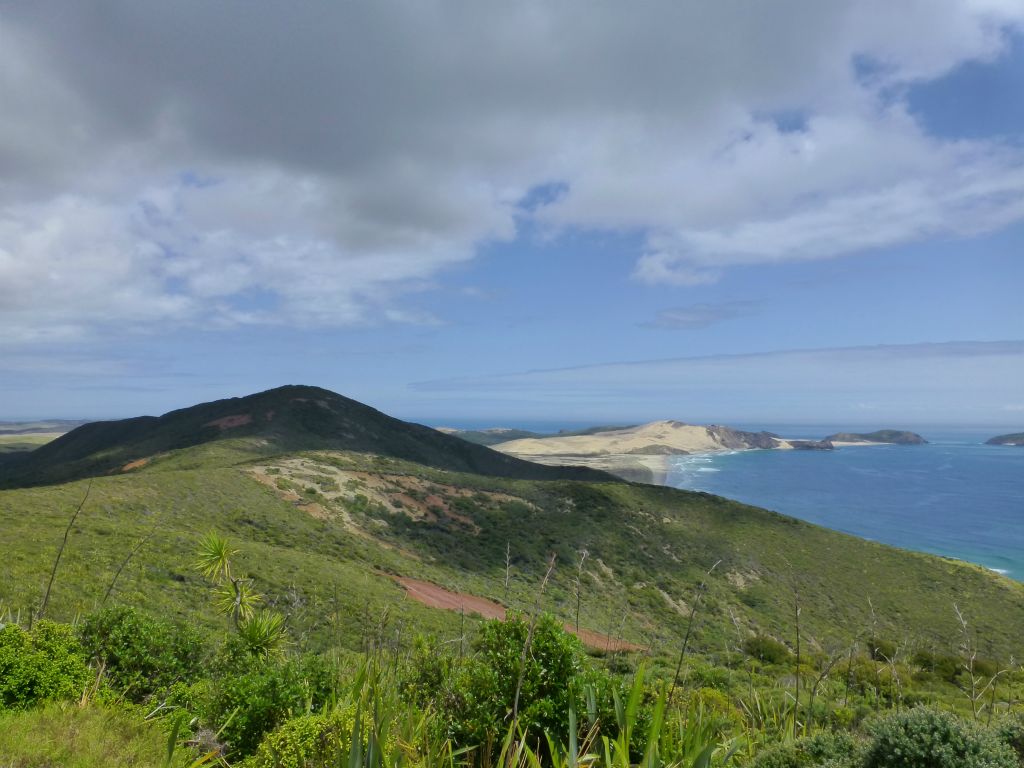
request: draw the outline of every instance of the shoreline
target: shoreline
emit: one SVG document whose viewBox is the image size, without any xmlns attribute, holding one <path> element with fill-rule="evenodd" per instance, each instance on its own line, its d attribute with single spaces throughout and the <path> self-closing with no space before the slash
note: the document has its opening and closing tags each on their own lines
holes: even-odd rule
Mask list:
<svg viewBox="0 0 1024 768">
<path fill-rule="evenodd" d="M 802 441 L 795 438 L 780 438 L 780 444 L 772 448 L 732 448 L 718 447 L 690 452 L 684 451 L 676 453 L 560 453 L 538 454 L 509 451 L 508 455 L 536 463 L 552 466 L 582 466 L 607 472 L 628 481 L 670 487 L 667 481 L 672 469 L 671 459 L 679 458 L 700 457 L 751 451 L 795 451 L 792 443 Z M 834 448 L 892 445 L 896 444 L 870 441 L 847 442 L 833 442 Z"/>
</svg>

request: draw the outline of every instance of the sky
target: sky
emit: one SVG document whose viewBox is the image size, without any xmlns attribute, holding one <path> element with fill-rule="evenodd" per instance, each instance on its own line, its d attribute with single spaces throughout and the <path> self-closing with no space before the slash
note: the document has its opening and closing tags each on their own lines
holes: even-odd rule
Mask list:
<svg viewBox="0 0 1024 768">
<path fill-rule="evenodd" d="M 127 417 L 294 383 L 320 385 L 402 417 L 433 423 L 626 422 L 665 418 L 726 423 L 824 423 L 846 425 L 984 424 L 1009 431 L 1024 427 L 1024 0 L 812 0 L 677 2 L 391 0 L 347 3 L 153 2 L 0 2 L 0 419 Z"/>
</svg>

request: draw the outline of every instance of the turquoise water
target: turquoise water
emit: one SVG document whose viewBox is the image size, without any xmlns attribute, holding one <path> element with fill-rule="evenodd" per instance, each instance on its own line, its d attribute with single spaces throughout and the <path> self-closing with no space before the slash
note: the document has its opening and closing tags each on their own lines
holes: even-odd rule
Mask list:
<svg viewBox="0 0 1024 768">
<path fill-rule="evenodd" d="M 984 440 L 997 432 L 963 432 L 933 434 L 918 429 L 931 443 L 923 446 L 884 445 L 842 448 L 832 451 L 746 451 L 674 458 L 667 483 L 676 487 L 710 492 L 887 544 L 954 557 L 995 569 L 1024 581 L 1024 448 L 982 445 Z M 786 429 L 778 426 L 769 429 L 786 437 L 819 437 L 839 430 L 824 428 Z"/>
</svg>

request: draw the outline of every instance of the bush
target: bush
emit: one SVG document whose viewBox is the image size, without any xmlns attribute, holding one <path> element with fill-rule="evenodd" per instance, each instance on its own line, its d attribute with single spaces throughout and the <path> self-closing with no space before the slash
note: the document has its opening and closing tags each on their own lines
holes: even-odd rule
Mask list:
<svg viewBox="0 0 1024 768">
<path fill-rule="evenodd" d="M 405 695 L 420 706 L 430 706 L 440 714 L 440 736 L 461 745 L 482 746 L 498 743 L 510 724 L 523 651 L 529 631 L 529 622 L 522 616 L 512 615 L 504 621 L 491 621 L 484 624 L 475 645 L 476 655 L 461 662 L 434 652 L 429 646 L 420 645 L 404 687 Z M 585 684 L 603 691 L 598 697 L 600 707 L 610 698 L 610 688 L 598 679 L 600 675 L 586 667 L 584 650 L 578 639 L 565 631 L 552 616 L 544 614 L 538 617 L 530 650 L 526 656 L 519 701 L 519 724 L 534 737 L 541 738 L 544 730 L 564 738 L 570 704 L 574 706 L 581 721 L 585 721 L 586 706 L 581 691 Z"/>
<path fill-rule="evenodd" d="M 751 768 L 827 768 L 843 768 L 854 765 L 857 744 L 847 733 L 822 732 L 813 736 L 799 739 L 792 743 L 776 745 L 761 752 L 751 764 Z"/>
<path fill-rule="evenodd" d="M 335 692 L 336 669 L 322 657 L 311 655 L 282 661 L 273 659 L 260 661 L 249 657 L 246 670 L 226 674 L 215 681 L 201 718 L 216 731 L 222 730 L 221 735 L 236 758 L 252 754 L 265 734 L 295 716 L 320 712 L 331 700 Z"/>
<path fill-rule="evenodd" d="M 197 678 L 206 650 L 201 635 L 192 627 L 147 616 L 130 607 L 113 607 L 88 617 L 81 628 L 80 635 L 86 653 L 105 664 L 108 677 L 119 690 L 126 691 L 128 699 L 138 702 L 179 682 L 189 683 Z"/>
<path fill-rule="evenodd" d="M 995 727 L 995 734 L 1000 741 L 1013 749 L 1022 765 L 1024 765 L 1024 714 L 1018 713 L 1003 718 Z"/>
<path fill-rule="evenodd" d="M 920 707 L 883 718 L 869 728 L 872 738 L 865 755 L 863 768 L 1017 768 L 1018 763 L 1011 748 L 999 740 L 996 734 L 976 727 L 946 712 Z"/>
<path fill-rule="evenodd" d="M 9 624 L 0 629 L 0 708 L 28 708 L 42 701 L 78 698 L 92 677 L 86 663 L 86 657 L 71 626 L 43 620 L 38 622 L 29 632 L 17 625 Z"/>
<path fill-rule="evenodd" d="M 746 640 L 744 644 L 744 652 L 764 663 L 775 664 L 783 664 L 789 661 L 792 655 L 789 649 L 783 644 L 767 636 L 756 636 Z"/>
<path fill-rule="evenodd" d="M 323 714 L 302 716 L 288 721 L 264 738 L 255 754 L 244 762 L 244 768 L 333 768 L 340 765 L 347 765 L 355 716 L 355 706 Z"/>
</svg>

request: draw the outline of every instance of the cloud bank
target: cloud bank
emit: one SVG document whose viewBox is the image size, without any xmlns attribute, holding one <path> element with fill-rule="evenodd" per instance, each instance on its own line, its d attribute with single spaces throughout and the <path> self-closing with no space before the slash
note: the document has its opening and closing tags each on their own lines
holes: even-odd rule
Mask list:
<svg viewBox="0 0 1024 768">
<path fill-rule="evenodd" d="M 427 319 L 407 309 L 409 293 L 430 288 L 451 267 L 471 260 L 482 243 L 515 238 L 524 220 L 551 230 L 637 231 L 647 245 L 622 272 L 649 283 L 701 284 L 738 265 L 836 257 L 941 235 L 971 236 L 1024 218 L 1024 150 L 1002 140 L 959 140 L 929 135 L 905 106 L 906 89 L 943 76 L 965 61 L 994 61 L 1024 25 L 1024 4 L 996 0 L 830 3 L 807 0 L 752 4 L 735 0 L 704 4 L 599 2 L 255 4 L 240 2 L 8 3 L 0 13 L 0 314 L 8 344 L 75 339 L 109 329 L 270 324 L 316 327 Z M 534 200 L 536 190 L 553 188 L 560 193 Z"/>
</svg>

